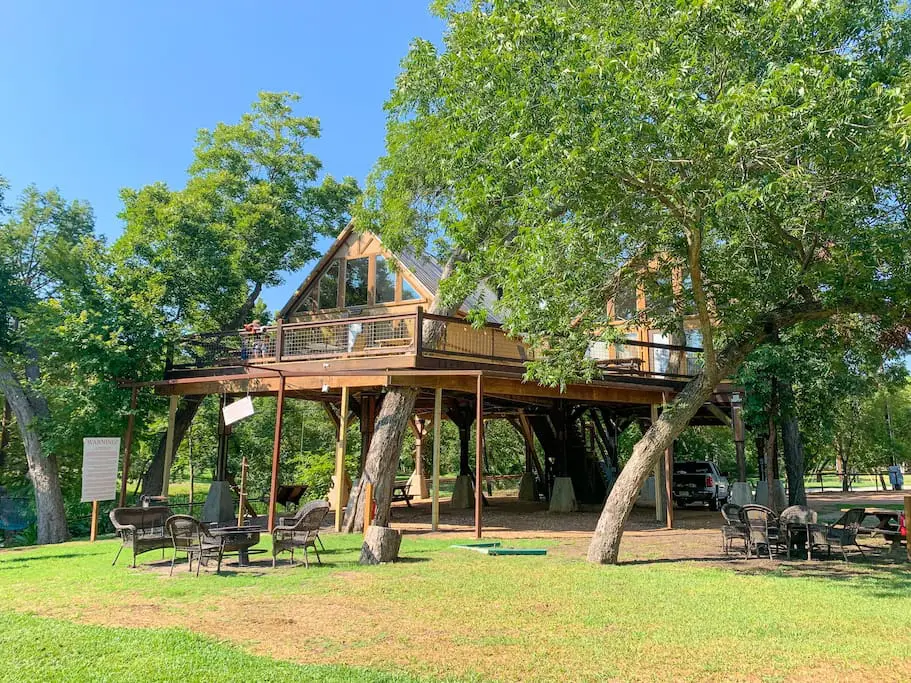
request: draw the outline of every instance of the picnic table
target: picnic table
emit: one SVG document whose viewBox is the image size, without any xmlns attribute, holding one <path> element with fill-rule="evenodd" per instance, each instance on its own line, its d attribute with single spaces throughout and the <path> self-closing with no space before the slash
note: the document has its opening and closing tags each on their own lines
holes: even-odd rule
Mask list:
<svg viewBox="0 0 911 683">
<path fill-rule="evenodd" d="M 414 498 L 414 494 L 410 494 L 410 481 L 398 481 L 394 483 L 392 491 L 392 501 L 404 501 L 409 508 L 412 507 L 410 501 Z"/>
<path fill-rule="evenodd" d="M 902 536 L 899 530 L 899 518 L 903 511 L 900 510 L 885 508 L 864 508 L 865 515 L 877 517 L 878 522 L 876 527 L 860 527 L 871 535 L 880 535 L 891 543 L 893 552 L 899 551 L 901 547 Z M 843 507 L 842 512 L 848 509 Z"/>
</svg>

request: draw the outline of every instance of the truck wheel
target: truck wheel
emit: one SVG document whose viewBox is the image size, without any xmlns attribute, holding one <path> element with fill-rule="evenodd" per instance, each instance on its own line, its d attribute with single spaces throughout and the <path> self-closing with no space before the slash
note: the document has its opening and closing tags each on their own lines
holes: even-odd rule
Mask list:
<svg viewBox="0 0 911 683">
<path fill-rule="evenodd" d="M 720 508 L 719 500 L 713 497 L 708 503 L 710 511 L 717 512 Z"/>
</svg>

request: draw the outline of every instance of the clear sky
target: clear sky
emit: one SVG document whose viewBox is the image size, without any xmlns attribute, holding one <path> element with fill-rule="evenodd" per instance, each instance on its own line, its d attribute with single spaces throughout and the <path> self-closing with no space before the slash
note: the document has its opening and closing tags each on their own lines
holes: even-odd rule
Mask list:
<svg viewBox="0 0 911 683">
<path fill-rule="evenodd" d="M 97 229 L 112 239 L 121 232 L 119 190 L 163 180 L 173 187 L 182 187 L 198 128 L 237 120 L 261 90 L 298 92 L 302 97 L 297 112 L 321 118 L 323 135 L 310 149 L 322 159 L 326 171 L 338 177 L 352 175 L 361 183 L 384 147 L 384 103 L 411 40 L 418 36 L 439 42 L 444 25 L 427 11 L 429 0 L 191 0 L 155 0 L 151 2 L 44 0 L 0 0 L 0 172 L 12 185 L 12 197 L 30 182 L 42 189 L 58 187 L 67 199 L 82 199 L 94 206 Z M 279 308 L 299 283 L 293 275 L 284 286 L 265 293 L 269 308 Z"/>
</svg>

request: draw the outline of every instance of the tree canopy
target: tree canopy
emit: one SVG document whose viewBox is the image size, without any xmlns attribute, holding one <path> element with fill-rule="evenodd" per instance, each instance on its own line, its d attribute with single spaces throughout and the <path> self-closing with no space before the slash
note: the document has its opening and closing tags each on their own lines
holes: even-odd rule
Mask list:
<svg viewBox="0 0 911 683">
<path fill-rule="evenodd" d="M 440 233 L 470 256 L 458 271 L 469 282 L 485 276 L 499 289 L 507 327 L 540 346 L 539 360 L 529 368 L 532 378 L 555 383 L 591 374 L 583 355 L 591 340 L 611 335 L 608 301 L 631 282 L 646 295 L 648 306 L 640 320 L 660 329 L 677 330 L 684 314 L 693 313 L 703 349 L 703 369 L 641 441 L 608 501 L 590 558 L 615 562 L 623 522 L 651 465 L 723 376 L 733 372 L 747 354 L 777 330 L 857 312 L 885 327 L 908 318 L 911 289 L 906 116 L 909 97 L 908 60 L 911 53 L 911 23 L 906 9 L 882 1 L 803 3 L 628 2 L 504 0 L 496 2 L 438 2 L 435 8 L 449 24 L 444 51 L 427 41 L 414 42 L 389 103 L 388 153 L 378 164 L 362 215 L 383 227 L 389 238 L 423 243 Z"/>
</svg>

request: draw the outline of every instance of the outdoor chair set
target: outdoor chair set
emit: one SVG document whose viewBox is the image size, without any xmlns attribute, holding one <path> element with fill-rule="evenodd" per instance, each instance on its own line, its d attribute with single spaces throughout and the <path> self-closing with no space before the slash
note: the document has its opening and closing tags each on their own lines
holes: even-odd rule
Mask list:
<svg viewBox="0 0 911 683">
<path fill-rule="evenodd" d="M 827 559 L 831 557 L 831 547 L 839 548 L 846 562 L 848 558 L 846 548 L 854 545 L 864 558 L 863 551 L 856 541 L 866 512 L 863 508 L 848 509 L 834 524 L 818 524 L 816 512 L 805 506 L 796 505 L 787 508 L 779 515 L 763 505 L 751 504 L 742 507 L 732 504 L 727 504 L 722 507 L 723 524 L 721 528 L 724 553 L 728 554 L 733 548 L 733 543 L 738 540 L 742 541 L 747 558 L 768 553 L 769 560 L 784 547 L 789 559 L 794 548 L 806 549 L 808 559 L 812 559 L 812 549 L 825 547 Z"/>
<path fill-rule="evenodd" d="M 136 568 L 136 556 L 151 550 L 162 549 L 162 558 L 166 548 L 174 548 L 169 575 L 173 573 L 178 554 L 187 555 L 189 572 L 195 562 L 197 575 L 201 565 L 205 565 L 209 559 L 217 559 L 216 573 L 220 573 L 223 557 L 226 552 L 237 552 L 239 566 L 247 565 L 250 548 L 259 542 L 261 528 L 253 526 L 217 526 L 207 524 L 189 515 L 176 515 L 166 506 L 143 508 L 116 508 L 110 512 L 110 519 L 122 543 L 112 564 L 116 563 L 123 548 L 129 548 L 132 554 L 132 567 Z M 323 545 L 318 533 L 330 509 L 327 501 L 313 501 L 304 505 L 292 516 L 281 517 L 273 530 L 273 567 L 280 552 L 291 552 L 291 565 L 294 565 L 294 549 L 303 549 L 305 566 L 309 567 L 308 548 L 312 546 L 321 565 L 321 561 L 316 544 Z"/>
</svg>

